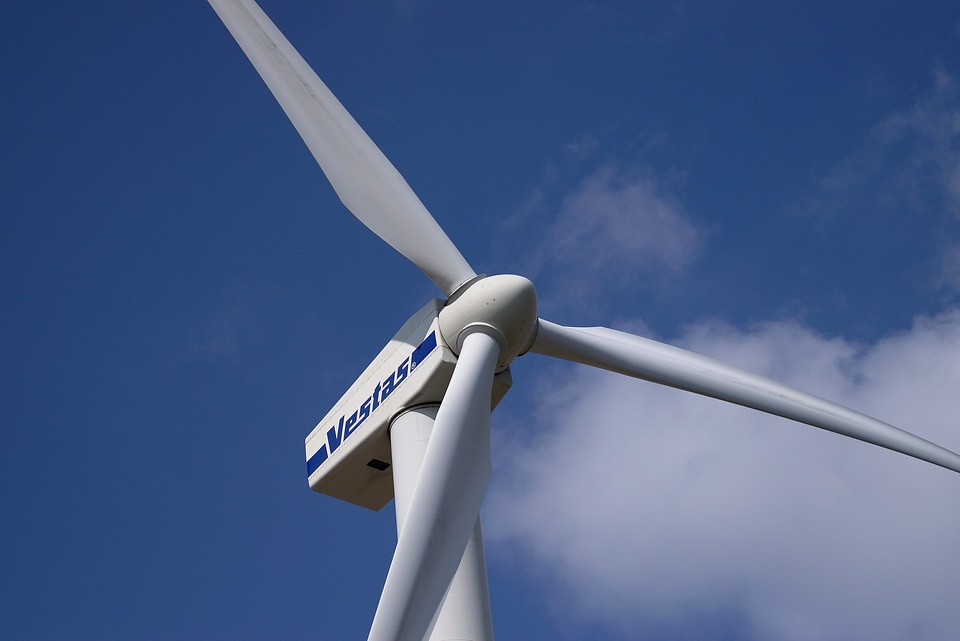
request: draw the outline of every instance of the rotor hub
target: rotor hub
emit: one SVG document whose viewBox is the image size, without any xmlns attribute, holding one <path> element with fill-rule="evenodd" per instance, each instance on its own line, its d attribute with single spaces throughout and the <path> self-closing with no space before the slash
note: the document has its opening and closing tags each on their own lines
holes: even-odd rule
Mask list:
<svg viewBox="0 0 960 641">
<path fill-rule="evenodd" d="M 500 344 L 500 353 L 497 364 L 497 371 L 502 371 L 519 355 L 526 352 L 534 340 L 538 324 L 536 291 L 528 279 L 515 275 L 505 274 L 486 277 L 480 277 L 468 283 L 453 294 L 439 314 L 440 332 L 450 348 L 459 355 L 464 340 L 470 333 L 481 331 L 493 337 Z"/>
</svg>

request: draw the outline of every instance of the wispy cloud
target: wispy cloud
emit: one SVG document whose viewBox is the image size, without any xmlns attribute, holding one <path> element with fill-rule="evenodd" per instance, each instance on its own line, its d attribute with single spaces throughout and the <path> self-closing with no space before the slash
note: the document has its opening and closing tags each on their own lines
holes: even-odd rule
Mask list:
<svg viewBox="0 0 960 641">
<path fill-rule="evenodd" d="M 656 629 L 670 638 L 724 638 L 714 630 L 718 622 L 735 620 L 750 638 L 814 641 L 822 639 L 951 639 L 960 625 L 956 599 L 960 592 L 960 519 L 957 475 L 912 459 L 794 423 L 630 379 L 578 367 L 570 371 L 567 385 L 541 387 L 534 440 L 500 432 L 498 451 L 509 452 L 488 499 L 486 530 L 494 551 L 521 548 L 529 565 L 561 586 L 574 615 L 622 631 L 628 639 Z M 745 331 L 703 322 L 686 330 L 677 343 L 895 422 L 957 450 L 960 446 L 955 417 L 960 416 L 960 311 L 933 318 L 919 319 L 911 330 L 866 347 L 823 337 L 798 324 L 777 321 Z"/>
<path fill-rule="evenodd" d="M 931 91 L 907 109 L 896 111 L 881 120 L 873 127 L 860 148 L 839 163 L 820 184 L 815 203 L 827 212 L 834 213 L 857 200 L 866 198 L 871 204 L 885 207 L 903 206 L 915 208 L 941 206 L 956 215 L 960 214 L 960 93 L 956 78 L 940 69 L 934 75 L 934 83 Z"/>
<path fill-rule="evenodd" d="M 644 169 L 625 169 L 608 162 L 582 178 L 576 186 L 554 204 L 538 190 L 523 212 L 521 224 L 533 230 L 523 237 L 535 239 L 525 246 L 523 271 L 537 277 L 543 298 L 575 305 L 589 304 L 612 291 L 683 273 L 695 259 L 704 241 L 705 231 L 691 219 L 677 196 L 674 181 Z M 570 153 L 581 154 L 585 147 L 593 148 L 589 141 L 576 143 Z"/>
<path fill-rule="evenodd" d="M 700 243 L 700 233 L 683 213 L 679 200 L 663 190 L 654 177 L 644 172 L 617 172 L 612 166 L 606 166 L 589 176 L 564 201 L 554 223 L 546 236 L 549 253 L 542 255 L 545 263 L 572 270 L 585 269 L 593 273 L 602 272 L 617 276 L 624 276 L 639 270 L 652 269 L 680 270 L 688 265 Z"/>
<path fill-rule="evenodd" d="M 204 354 L 216 357 L 234 357 L 239 354 L 244 343 L 257 334 L 257 308 L 263 303 L 267 289 L 262 282 L 243 284 L 235 282 L 225 288 L 217 298 L 210 302 L 207 309 L 203 310 L 205 318 L 190 330 L 190 350 L 195 353 Z"/>
<path fill-rule="evenodd" d="M 955 225 L 960 219 L 960 81 L 940 68 L 935 73 L 932 88 L 911 106 L 890 114 L 875 125 L 860 147 L 837 165 L 815 188 L 815 192 L 801 208 L 807 214 L 825 220 L 840 216 L 857 216 L 866 221 L 893 215 L 905 225 Z M 960 245 L 948 238 L 941 241 L 940 283 L 955 293 L 960 291 L 960 263 L 956 258 Z"/>
</svg>

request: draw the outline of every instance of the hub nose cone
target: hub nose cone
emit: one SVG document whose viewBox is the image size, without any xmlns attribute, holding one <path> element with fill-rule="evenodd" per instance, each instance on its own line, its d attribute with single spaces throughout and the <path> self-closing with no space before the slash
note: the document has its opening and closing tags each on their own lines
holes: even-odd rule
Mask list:
<svg viewBox="0 0 960 641">
<path fill-rule="evenodd" d="M 455 353 L 459 354 L 464 338 L 474 331 L 483 331 L 493 336 L 500 344 L 500 355 L 497 365 L 498 372 L 505 369 L 516 356 L 526 351 L 535 337 L 537 326 L 537 302 L 535 289 L 529 280 L 521 276 L 505 274 L 481 278 L 453 296 L 448 300 L 439 317 L 440 330 L 446 342 Z"/>
</svg>

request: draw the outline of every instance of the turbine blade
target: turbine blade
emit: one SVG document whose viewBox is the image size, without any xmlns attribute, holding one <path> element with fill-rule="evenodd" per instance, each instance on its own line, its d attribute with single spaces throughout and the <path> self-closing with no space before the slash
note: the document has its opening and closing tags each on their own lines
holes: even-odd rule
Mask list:
<svg viewBox="0 0 960 641">
<path fill-rule="evenodd" d="M 455 246 L 426 209 L 400 174 L 293 47 L 253 0 L 208 0 L 211 4 L 280 104 L 312 153 L 343 203 L 352 214 L 378 236 L 411 261 L 448 295 L 476 274 Z"/>
<path fill-rule="evenodd" d="M 422 639 L 428 630 L 461 559 L 475 524 L 491 475 L 490 444 L 490 419 L 492 383 L 499 350 L 497 342 L 485 333 L 476 333 L 466 336 L 453 376 L 439 410 L 386 580 L 367 641 L 405 641 Z"/>
<path fill-rule="evenodd" d="M 725 401 L 797 421 L 909 455 L 960 473 L 960 456 L 948 450 L 905 431 L 845 407 L 764 377 L 743 371 L 704 356 L 662 343 L 607 328 L 575 328 L 562 326 L 540 319 L 537 338 L 530 351 L 593 366 Z"/>
</svg>

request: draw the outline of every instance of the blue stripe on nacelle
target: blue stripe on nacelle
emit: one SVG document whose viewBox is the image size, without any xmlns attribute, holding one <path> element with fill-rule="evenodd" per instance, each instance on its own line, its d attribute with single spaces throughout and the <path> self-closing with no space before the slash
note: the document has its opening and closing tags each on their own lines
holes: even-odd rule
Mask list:
<svg viewBox="0 0 960 641">
<path fill-rule="evenodd" d="M 327 443 L 323 444 L 316 453 L 306 461 L 308 478 L 349 438 L 370 415 L 407 377 L 437 346 L 436 332 L 431 332 L 409 356 L 385 380 L 377 382 L 372 392 L 354 412 L 342 415 L 338 420 L 327 432 Z"/>
<path fill-rule="evenodd" d="M 411 371 L 417 367 L 426 357 L 430 353 L 437 347 L 437 341 L 436 334 L 433 332 L 412 352 L 410 359 L 410 369 Z"/>
</svg>

